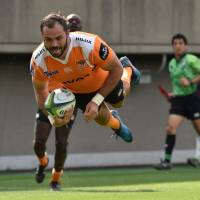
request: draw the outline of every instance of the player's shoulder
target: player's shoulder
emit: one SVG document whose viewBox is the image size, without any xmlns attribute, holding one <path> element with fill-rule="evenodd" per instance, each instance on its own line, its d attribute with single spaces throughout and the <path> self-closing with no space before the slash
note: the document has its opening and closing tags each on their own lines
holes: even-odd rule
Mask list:
<svg viewBox="0 0 200 200">
<path fill-rule="evenodd" d="M 44 64 L 44 59 L 46 55 L 47 57 L 47 52 L 46 48 L 45 48 L 43 43 L 41 43 L 33 52 L 31 60 L 31 64 L 34 62 L 36 65 L 42 67 Z"/>
<path fill-rule="evenodd" d="M 186 55 L 186 61 L 188 64 L 188 65 L 192 67 L 192 66 L 195 67 L 199 67 L 200 65 L 200 61 L 199 57 L 196 56 L 196 55 L 189 53 Z"/>
<path fill-rule="evenodd" d="M 33 52 L 32 56 L 32 60 L 33 58 L 35 62 L 38 62 L 45 56 L 46 52 L 46 48 L 45 48 L 43 43 L 41 43 Z"/>
<path fill-rule="evenodd" d="M 195 59 L 197 59 L 199 58 L 195 55 L 191 53 L 187 53 L 186 55 L 186 59 L 193 59 L 191 60 Z"/>
<path fill-rule="evenodd" d="M 98 36 L 94 34 L 83 32 L 73 32 L 69 34 L 70 39 L 71 37 L 71 42 L 72 48 L 80 47 L 82 50 L 82 52 L 86 58 L 89 58 L 90 53 L 96 49 L 97 41 Z"/>
<path fill-rule="evenodd" d="M 69 35 L 75 45 L 86 46 L 93 46 L 95 42 L 95 40 L 98 36 L 94 34 L 85 32 L 71 32 Z"/>
</svg>

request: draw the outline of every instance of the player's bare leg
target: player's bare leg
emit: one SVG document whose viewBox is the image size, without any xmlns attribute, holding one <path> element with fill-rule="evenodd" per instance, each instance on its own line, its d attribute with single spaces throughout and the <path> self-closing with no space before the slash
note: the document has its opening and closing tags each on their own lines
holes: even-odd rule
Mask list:
<svg viewBox="0 0 200 200">
<path fill-rule="evenodd" d="M 171 169 L 171 161 L 172 155 L 176 140 L 176 131 L 179 126 L 180 126 L 184 119 L 184 117 L 179 115 L 170 114 L 168 118 L 168 120 L 166 130 L 167 136 L 166 134 L 165 149 L 165 156 L 163 161 L 162 159 L 160 164 L 155 166 L 156 169 L 160 170 L 164 170 Z"/>
<path fill-rule="evenodd" d="M 57 127 L 55 131 L 56 135 L 56 142 L 55 147 L 56 145 L 56 150 L 54 160 L 54 167 L 52 171 L 52 175 L 51 179 L 50 184 L 49 184 L 52 190 L 60 190 L 61 188 L 61 184 L 60 180 L 63 173 L 64 164 L 67 156 L 67 150 L 68 138 L 70 131 L 71 128 L 70 128 L 66 125 L 67 126 Z"/>
<path fill-rule="evenodd" d="M 109 110 L 108 106 L 104 103 L 102 103 L 100 108 L 99 111 L 98 115 L 95 121 L 101 125 L 107 126 L 113 129 L 116 135 L 120 137 L 125 141 L 127 142 L 131 142 L 132 140 L 132 133 L 130 129 L 123 123 L 119 116 L 118 112 L 115 110 Z"/>
<path fill-rule="evenodd" d="M 49 136 L 52 126 L 49 124 L 48 123 L 37 120 L 35 126 L 35 132 L 34 149 L 36 155 L 37 155 L 39 162 L 39 164 L 36 170 L 35 177 L 37 183 L 42 183 L 45 177 L 44 169 L 47 167 L 49 159 L 48 158 L 46 151 L 46 142 Z"/>
<path fill-rule="evenodd" d="M 49 185 L 52 190 L 57 191 L 61 190 L 61 179 L 63 172 L 64 164 L 67 157 L 67 152 L 68 138 L 72 127 L 77 113 L 77 109 L 75 107 L 74 113 L 74 117 L 69 121 L 67 125 L 61 127 L 57 127 L 55 130 L 55 143 L 56 149 L 54 159 L 54 167 L 52 171 L 51 181 L 50 181 Z"/>
<path fill-rule="evenodd" d="M 135 86 L 139 84 L 140 80 L 140 76 L 141 76 L 140 72 L 131 62 L 126 56 L 120 58 L 120 62 L 122 63 L 123 69 L 123 73 L 121 79 L 123 81 L 124 89 L 124 96 L 127 96 L 130 90 L 130 86 L 132 85 Z"/>
</svg>

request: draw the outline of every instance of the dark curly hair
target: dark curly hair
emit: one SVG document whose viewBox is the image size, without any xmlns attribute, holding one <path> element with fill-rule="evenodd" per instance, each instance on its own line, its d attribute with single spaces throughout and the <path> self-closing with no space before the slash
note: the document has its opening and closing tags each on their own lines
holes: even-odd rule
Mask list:
<svg viewBox="0 0 200 200">
<path fill-rule="evenodd" d="M 69 30 L 65 16 L 60 13 L 50 13 L 50 14 L 46 16 L 41 20 L 40 27 L 40 31 L 42 32 L 44 27 L 47 26 L 48 28 L 52 28 L 54 27 L 56 23 L 58 23 L 62 26 L 65 31 L 68 31 L 68 28 Z"/>
</svg>

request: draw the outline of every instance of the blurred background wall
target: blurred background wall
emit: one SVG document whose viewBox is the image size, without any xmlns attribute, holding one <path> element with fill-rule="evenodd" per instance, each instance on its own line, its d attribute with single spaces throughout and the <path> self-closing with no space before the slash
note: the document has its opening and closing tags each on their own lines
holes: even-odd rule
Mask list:
<svg viewBox="0 0 200 200">
<path fill-rule="evenodd" d="M 98 34 L 117 52 L 118 56 L 127 55 L 142 71 L 141 85 L 133 89 L 124 107 L 119 110 L 122 116 L 134 133 L 134 142 L 130 144 L 111 138 L 112 131 L 92 123 L 86 123 L 83 119 L 80 111 L 78 115 L 69 140 L 69 156 L 65 166 L 74 167 L 111 166 L 116 165 L 120 166 L 131 165 L 152 164 L 159 161 L 163 154 L 165 134 L 165 127 L 169 105 L 158 92 L 157 85 L 161 84 L 170 91 L 170 85 L 167 68 L 167 62 L 172 56 L 170 41 L 173 34 L 181 32 L 187 36 L 190 44 L 189 50 L 198 55 L 200 44 L 200 21 L 199 17 L 200 7 L 200 1 L 196 0 L 84 0 L 34 0 L 30 1 L 24 0 L 0 0 L 1 5 L 0 10 L 0 71 L 0 170 L 9 169 L 33 169 L 37 163 L 32 147 L 34 120 L 34 116 L 37 108 L 34 97 L 29 70 L 29 64 L 31 53 L 41 41 L 39 26 L 41 19 L 50 12 L 59 11 L 65 14 L 76 13 L 82 16 L 84 31 Z M 183 124 L 179 130 L 175 154 L 173 158 L 175 162 L 185 162 L 186 158 L 191 155 L 193 150 L 195 133 L 189 122 Z M 54 131 L 48 142 L 48 153 L 53 156 L 54 151 Z M 53 166 L 51 158 L 49 167 Z"/>
<path fill-rule="evenodd" d="M 30 53 L 33 49 L 41 40 L 39 28 L 40 20 L 50 12 L 59 11 L 67 15 L 71 13 L 77 13 L 82 17 L 84 24 L 84 30 L 90 32 L 99 34 L 119 52 L 139 53 L 148 52 L 146 53 L 159 52 L 169 52 L 170 50 L 169 42 L 172 35 L 177 32 L 184 32 L 188 37 L 194 51 L 198 51 L 198 47 L 200 43 L 200 39 L 199 35 L 200 29 L 200 20 L 199 18 L 200 0 L 114 0 L 42 0 L 34 0 L 30 1 L 24 0 L 8 0 L 6 1 L 0 0 L 1 4 L 0 11 L 1 15 L 0 22 L 1 29 L 0 36 L 0 52 L 16 52 Z"/>
</svg>

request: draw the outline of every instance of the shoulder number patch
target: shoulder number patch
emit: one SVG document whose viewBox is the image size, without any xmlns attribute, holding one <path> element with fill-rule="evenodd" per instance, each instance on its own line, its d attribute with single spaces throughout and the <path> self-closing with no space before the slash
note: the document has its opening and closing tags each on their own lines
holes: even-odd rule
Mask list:
<svg viewBox="0 0 200 200">
<path fill-rule="evenodd" d="M 99 53 L 99 55 L 102 60 L 106 60 L 107 56 L 108 58 L 109 52 L 108 48 L 105 44 L 101 43 Z"/>
</svg>

